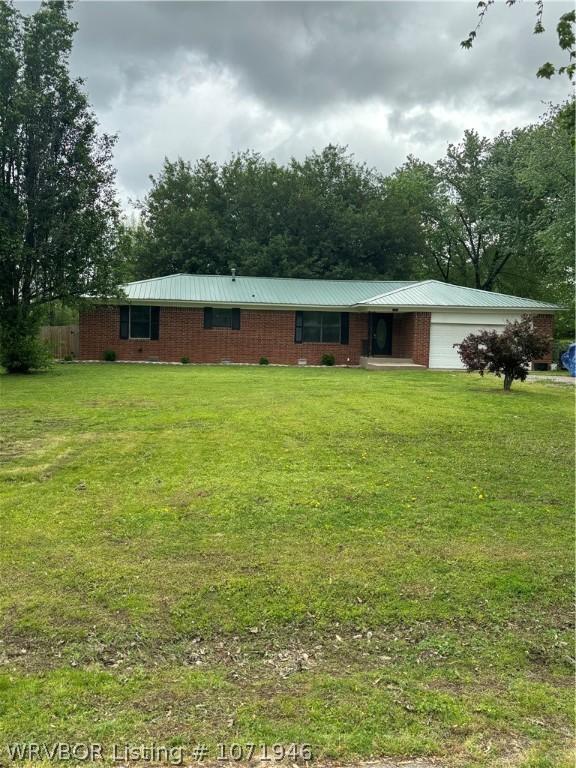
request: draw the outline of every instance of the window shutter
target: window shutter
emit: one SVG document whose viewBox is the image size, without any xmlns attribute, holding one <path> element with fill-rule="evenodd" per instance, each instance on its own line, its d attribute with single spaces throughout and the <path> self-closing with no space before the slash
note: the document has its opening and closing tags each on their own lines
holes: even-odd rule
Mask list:
<svg viewBox="0 0 576 768">
<path fill-rule="evenodd" d="M 302 343 L 303 337 L 303 311 L 295 311 L 295 328 L 294 343 Z"/>
<path fill-rule="evenodd" d="M 209 329 L 213 327 L 213 311 L 211 307 L 206 307 L 204 310 L 204 328 Z"/>
<path fill-rule="evenodd" d="M 119 333 L 120 339 L 129 339 L 129 330 L 130 310 L 129 306 L 120 306 L 120 310 L 119 314 L 120 322 Z"/>
<path fill-rule="evenodd" d="M 340 318 L 340 344 L 349 344 L 349 312 L 342 312 Z"/>
<path fill-rule="evenodd" d="M 159 340 L 159 328 L 160 312 L 160 308 L 153 306 L 150 310 L 150 336 L 151 340 Z"/>
<path fill-rule="evenodd" d="M 240 330 L 240 310 L 239 308 L 236 308 L 232 309 L 232 319 L 231 328 L 234 330 Z"/>
</svg>

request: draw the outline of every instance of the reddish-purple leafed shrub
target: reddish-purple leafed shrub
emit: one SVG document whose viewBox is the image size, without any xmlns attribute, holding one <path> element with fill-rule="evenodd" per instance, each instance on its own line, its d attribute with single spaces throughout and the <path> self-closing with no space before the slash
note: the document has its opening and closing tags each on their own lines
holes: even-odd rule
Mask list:
<svg viewBox="0 0 576 768">
<path fill-rule="evenodd" d="M 504 377 L 504 390 L 509 391 L 514 379 L 525 380 L 529 370 L 529 366 L 532 361 L 541 358 L 550 350 L 552 339 L 535 329 L 531 316 L 524 315 L 521 320 L 508 322 L 501 334 L 493 330 L 485 330 L 475 334 L 470 334 L 459 344 L 454 345 L 457 349 L 461 359 L 468 371 L 476 371 L 483 375 L 487 371 L 499 377 Z"/>
</svg>

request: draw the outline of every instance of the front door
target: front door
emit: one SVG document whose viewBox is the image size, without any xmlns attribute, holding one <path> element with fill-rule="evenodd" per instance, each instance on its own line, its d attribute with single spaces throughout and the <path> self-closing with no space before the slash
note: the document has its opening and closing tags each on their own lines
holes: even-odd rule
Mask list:
<svg viewBox="0 0 576 768">
<path fill-rule="evenodd" d="M 392 349 L 392 328 L 393 314 L 387 314 L 373 313 L 371 316 L 371 356 L 380 356 L 391 355 Z"/>
</svg>

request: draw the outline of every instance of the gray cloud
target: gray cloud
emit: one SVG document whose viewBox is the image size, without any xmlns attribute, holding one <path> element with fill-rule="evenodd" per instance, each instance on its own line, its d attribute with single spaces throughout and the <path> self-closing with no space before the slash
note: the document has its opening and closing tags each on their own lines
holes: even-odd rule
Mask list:
<svg viewBox="0 0 576 768">
<path fill-rule="evenodd" d="M 120 134 L 116 157 L 123 198 L 144 193 L 149 173 L 157 172 L 165 155 L 195 159 L 206 154 L 224 160 L 230 153 L 250 146 L 282 162 L 330 142 L 347 143 L 358 158 L 389 172 L 410 153 L 433 160 L 469 126 L 489 135 L 535 119 L 544 109 L 544 102 L 561 102 L 570 92 L 566 80 L 540 81 L 534 73 L 545 60 L 561 61 L 554 30 L 558 15 L 571 6 L 552 2 L 545 4 L 547 34 L 533 36 L 534 6 L 506 7 L 503 1 L 492 8 L 473 49 L 465 52 L 458 44 L 475 22 L 475 4 L 456 2 L 231 3 L 209 2 L 82 2 L 73 9 L 79 26 L 72 62 L 74 71 L 85 78 L 90 97 L 106 130 Z"/>
</svg>

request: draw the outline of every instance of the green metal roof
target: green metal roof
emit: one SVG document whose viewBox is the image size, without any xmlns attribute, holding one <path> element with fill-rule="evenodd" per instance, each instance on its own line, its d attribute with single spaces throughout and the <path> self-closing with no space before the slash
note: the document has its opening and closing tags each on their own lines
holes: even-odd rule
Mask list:
<svg viewBox="0 0 576 768">
<path fill-rule="evenodd" d="M 413 284 L 406 281 L 377 281 L 270 278 L 246 276 L 177 274 L 169 276 L 134 282 L 122 286 L 129 299 L 135 301 L 191 302 L 200 304 L 267 305 L 318 307 L 348 307 L 380 294 Z"/>
<path fill-rule="evenodd" d="M 543 309 L 554 310 L 560 308 L 554 304 L 493 292 L 445 283 L 435 280 L 428 280 L 417 283 L 413 283 L 382 294 L 360 303 L 364 306 L 383 308 L 381 307 L 463 308 L 494 309 L 520 309 L 532 310 Z"/>
<path fill-rule="evenodd" d="M 176 274 L 168 276 L 133 282 L 121 286 L 130 302 L 149 303 L 216 305 L 351 308 L 359 310 L 418 307 L 423 308 L 451 308 L 551 310 L 559 309 L 556 305 L 502 294 L 457 286 L 432 280 L 418 282 L 395 281 L 335 280 L 256 277 L 249 276 Z"/>
</svg>

